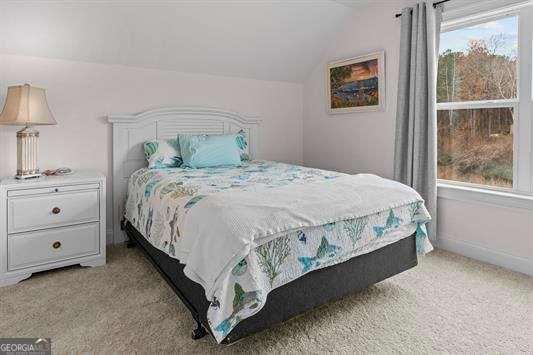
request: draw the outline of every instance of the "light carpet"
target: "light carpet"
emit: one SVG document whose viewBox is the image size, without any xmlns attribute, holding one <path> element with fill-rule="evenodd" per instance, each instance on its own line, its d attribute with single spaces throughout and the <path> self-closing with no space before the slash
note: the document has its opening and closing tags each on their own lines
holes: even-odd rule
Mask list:
<svg viewBox="0 0 533 355">
<path fill-rule="evenodd" d="M 94 352 L 181 353 L 228 352 L 285 353 L 289 352 L 412 353 L 533 353 L 533 278 L 442 251 L 436 251 L 420 259 L 419 266 L 371 287 L 364 291 L 330 303 L 274 328 L 249 337 L 231 346 L 218 345 L 208 336 L 198 341 L 191 340 L 190 335 L 194 323 L 188 311 L 138 249 L 115 247 L 108 250 L 108 264 L 102 267 L 90 268 L 73 267 L 37 274 L 17 285 L 0 288 L 0 337 L 51 337 L 54 353 Z"/>
</svg>

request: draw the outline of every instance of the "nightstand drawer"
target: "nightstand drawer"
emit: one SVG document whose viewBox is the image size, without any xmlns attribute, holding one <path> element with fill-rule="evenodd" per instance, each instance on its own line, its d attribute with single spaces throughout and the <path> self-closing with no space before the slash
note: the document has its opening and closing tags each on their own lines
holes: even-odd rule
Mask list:
<svg viewBox="0 0 533 355">
<path fill-rule="evenodd" d="M 55 262 L 71 258 L 99 254 L 99 223 L 90 223 L 81 225 L 58 228 L 34 232 L 17 234 L 8 237 L 8 270 L 11 271 L 23 268 L 44 264 L 48 262 Z"/>
<path fill-rule="evenodd" d="M 94 190 L 99 188 L 99 184 L 84 184 L 80 185 L 67 185 L 63 186 L 59 185 L 39 188 L 29 188 L 17 190 L 12 190 L 8 191 L 8 197 L 23 196 L 28 196 L 42 194 L 61 193 L 85 190 Z"/>
<path fill-rule="evenodd" d="M 99 221 L 99 201 L 98 190 L 83 190 L 85 191 L 14 197 L 8 198 L 8 233 L 14 233 L 74 224 Z"/>
</svg>

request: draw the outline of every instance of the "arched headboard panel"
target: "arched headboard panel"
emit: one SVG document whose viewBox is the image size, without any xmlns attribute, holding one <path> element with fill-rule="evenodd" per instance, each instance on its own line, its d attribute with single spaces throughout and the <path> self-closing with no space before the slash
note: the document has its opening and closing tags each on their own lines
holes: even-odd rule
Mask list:
<svg viewBox="0 0 533 355">
<path fill-rule="evenodd" d="M 132 172 L 146 165 L 143 149 L 143 142 L 150 139 L 165 139 L 174 137 L 179 133 L 202 134 L 214 134 L 235 133 L 241 130 L 245 132 L 248 140 L 248 153 L 252 159 L 257 155 L 260 120 L 256 117 L 246 116 L 229 111 L 212 108 L 198 107 L 171 107 L 146 111 L 138 114 L 128 115 L 108 115 L 108 122 L 112 123 L 113 137 L 113 150 L 112 154 L 113 166 L 113 243 L 125 241 L 125 235 L 120 229 L 120 221 L 123 215 L 129 177 Z"/>
</svg>

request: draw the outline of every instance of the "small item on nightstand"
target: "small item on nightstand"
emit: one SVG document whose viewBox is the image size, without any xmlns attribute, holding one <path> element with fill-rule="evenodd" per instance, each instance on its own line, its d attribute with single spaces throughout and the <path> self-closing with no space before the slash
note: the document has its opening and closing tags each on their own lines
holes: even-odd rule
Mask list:
<svg viewBox="0 0 533 355">
<path fill-rule="evenodd" d="M 61 168 L 60 168 L 53 170 L 47 170 L 43 172 L 43 175 L 50 176 L 58 176 L 69 175 L 73 173 L 74 172 L 72 169 L 65 167 Z"/>
</svg>

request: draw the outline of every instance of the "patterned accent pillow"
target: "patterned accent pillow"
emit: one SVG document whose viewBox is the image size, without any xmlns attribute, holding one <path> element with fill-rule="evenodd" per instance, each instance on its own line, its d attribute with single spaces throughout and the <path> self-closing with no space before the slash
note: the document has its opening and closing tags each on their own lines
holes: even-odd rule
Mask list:
<svg viewBox="0 0 533 355">
<path fill-rule="evenodd" d="M 150 169 L 158 169 L 179 167 L 182 163 L 182 160 L 179 146 L 177 138 L 172 139 L 162 140 L 150 140 L 144 142 L 144 153 Z"/>
<path fill-rule="evenodd" d="M 237 145 L 238 146 L 241 159 L 241 161 L 245 162 L 250 160 L 247 148 L 248 145 L 245 133 L 242 129 L 237 133 L 235 140 Z"/>
</svg>

